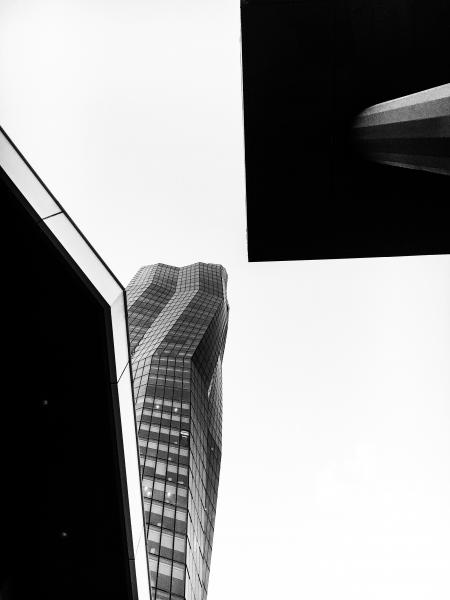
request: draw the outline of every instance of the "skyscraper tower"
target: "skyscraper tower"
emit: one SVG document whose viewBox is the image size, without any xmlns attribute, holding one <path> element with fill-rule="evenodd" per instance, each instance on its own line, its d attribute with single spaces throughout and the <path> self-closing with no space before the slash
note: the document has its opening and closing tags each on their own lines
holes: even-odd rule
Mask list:
<svg viewBox="0 0 450 600">
<path fill-rule="evenodd" d="M 204 600 L 207 594 L 221 456 L 222 401 L 221 368 L 227 329 L 229 308 L 226 297 L 227 273 L 221 265 L 197 263 L 181 268 L 160 264 L 142 267 L 127 286 L 129 330 L 139 443 L 145 518 L 152 591 L 154 600 Z"/>
</svg>

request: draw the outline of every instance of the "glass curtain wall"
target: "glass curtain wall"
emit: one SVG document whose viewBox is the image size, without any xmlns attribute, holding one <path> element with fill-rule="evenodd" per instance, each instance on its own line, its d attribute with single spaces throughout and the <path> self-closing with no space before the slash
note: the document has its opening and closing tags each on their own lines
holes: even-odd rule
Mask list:
<svg viewBox="0 0 450 600">
<path fill-rule="evenodd" d="M 204 600 L 207 594 L 221 456 L 222 401 L 221 368 L 227 329 L 229 308 L 226 297 L 227 274 L 223 267 L 213 264 L 198 263 L 180 268 L 159 264 L 141 268 L 127 287 L 129 328 L 139 441 L 143 495 L 152 591 L 156 600 Z"/>
</svg>

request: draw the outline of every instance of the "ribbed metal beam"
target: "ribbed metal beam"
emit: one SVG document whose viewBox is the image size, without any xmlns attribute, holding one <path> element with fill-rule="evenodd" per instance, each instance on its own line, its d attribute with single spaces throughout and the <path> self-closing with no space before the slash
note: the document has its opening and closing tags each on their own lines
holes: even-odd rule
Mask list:
<svg viewBox="0 0 450 600">
<path fill-rule="evenodd" d="M 356 142 L 360 149 L 369 159 L 377 162 L 411 169 L 415 169 L 450 175 L 450 83 L 441 86 L 378 104 L 365 109 L 355 121 L 354 130 Z"/>
</svg>

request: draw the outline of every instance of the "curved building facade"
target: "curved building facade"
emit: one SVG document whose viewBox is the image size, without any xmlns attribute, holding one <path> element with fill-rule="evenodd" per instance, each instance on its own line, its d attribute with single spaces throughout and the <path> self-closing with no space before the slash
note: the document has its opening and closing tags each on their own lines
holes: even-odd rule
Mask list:
<svg viewBox="0 0 450 600">
<path fill-rule="evenodd" d="M 205 600 L 207 593 L 221 457 L 222 399 L 221 368 L 227 329 L 229 308 L 226 296 L 227 273 L 221 265 L 197 263 L 181 268 L 160 264 L 142 267 L 127 287 L 128 316 L 144 505 L 152 593 L 155 600 Z"/>
</svg>

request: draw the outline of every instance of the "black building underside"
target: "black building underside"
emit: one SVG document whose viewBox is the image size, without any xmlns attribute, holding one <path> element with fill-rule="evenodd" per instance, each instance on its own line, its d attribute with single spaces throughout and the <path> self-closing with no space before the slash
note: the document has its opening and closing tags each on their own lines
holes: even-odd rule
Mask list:
<svg viewBox="0 0 450 600">
<path fill-rule="evenodd" d="M 368 106 L 447 83 L 450 79 L 449 25 L 450 7 L 448 0 L 248 0 L 241 3 L 244 115 L 247 201 L 248 253 L 250 261 L 308 259 L 449 253 L 450 239 L 444 213 L 450 190 L 450 177 L 378 164 L 366 161 L 352 141 L 352 125 L 357 115 Z M 418 142 L 418 151 L 450 157 L 449 138 L 430 144 L 426 136 Z"/>
<path fill-rule="evenodd" d="M 115 381 L 110 311 L 77 267 L 39 223 L 38 217 L 0 168 L 0 185 L 3 251 L 2 255 L 4 307 L 2 317 L 4 358 L 0 407 L 0 600 L 21 600 L 28 598 L 71 600 L 108 598 L 125 600 L 136 597 L 128 560 L 125 508 L 121 481 L 120 434 L 117 429 L 118 401 L 110 382 Z"/>
</svg>

